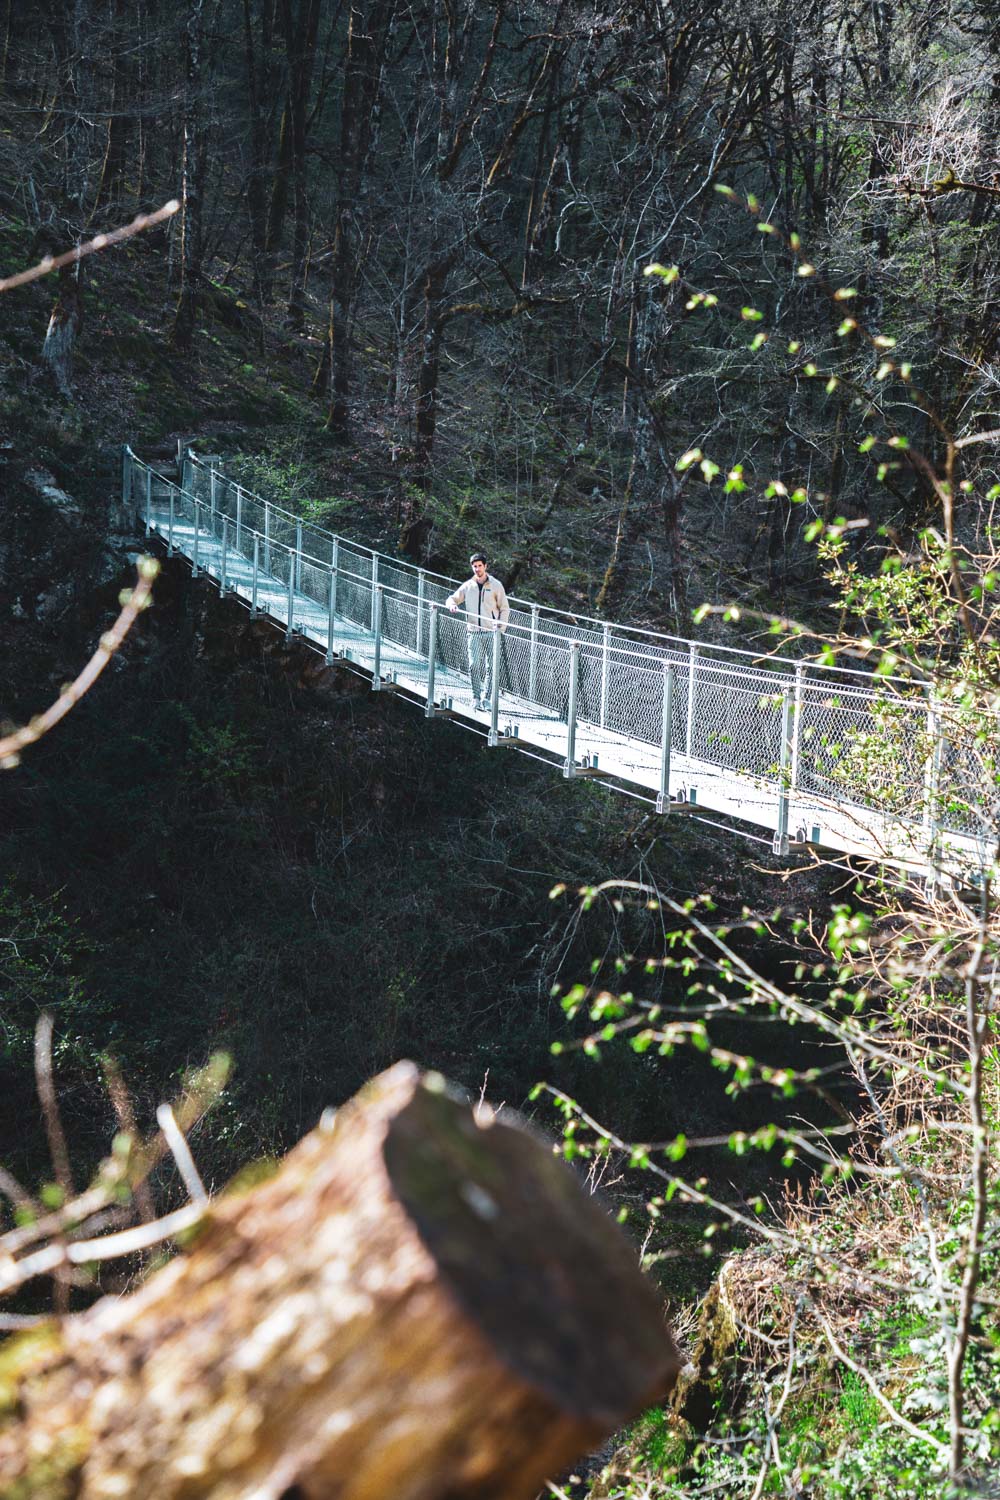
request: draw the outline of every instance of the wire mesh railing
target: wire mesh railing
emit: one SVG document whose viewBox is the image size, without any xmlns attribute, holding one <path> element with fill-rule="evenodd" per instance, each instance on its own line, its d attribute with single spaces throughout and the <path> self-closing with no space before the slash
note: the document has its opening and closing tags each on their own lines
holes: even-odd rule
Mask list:
<svg viewBox="0 0 1000 1500">
<path fill-rule="evenodd" d="M 514 709 L 521 725 L 562 725 L 567 776 L 577 771 L 577 746 L 585 740 L 595 767 L 599 751 L 611 773 L 651 789 L 662 811 L 677 793 L 677 782 L 709 769 L 720 787 L 752 786 L 765 797 L 754 817 L 773 828 L 775 848 L 785 850 L 791 837 L 823 842 L 831 808 L 871 833 L 872 853 L 885 843 L 888 823 L 912 844 L 915 859 L 931 862 L 942 835 L 964 836 L 983 853 L 995 837 L 996 772 L 989 737 L 958 732 L 920 683 L 834 666 L 775 658 L 613 624 L 512 597 L 509 624 L 492 652 L 490 737 L 496 740 L 499 708 Z M 356 650 L 363 637 L 376 679 L 386 671 L 420 672 L 430 713 L 435 680 L 470 684 L 469 639 L 464 619 L 443 607 L 457 581 L 340 536 L 261 498 L 189 452 L 178 485 L 125 449 L 124 495 L 166 539 L 251 604 L 310 636 L 332 660 L 349 634 Z"/>
</svg>

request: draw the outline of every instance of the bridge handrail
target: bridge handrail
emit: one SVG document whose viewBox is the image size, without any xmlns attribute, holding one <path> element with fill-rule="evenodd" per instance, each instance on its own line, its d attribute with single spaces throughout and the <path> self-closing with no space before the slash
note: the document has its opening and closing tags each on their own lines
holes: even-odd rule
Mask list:
<svg viewBox="0 0 1000 1500">
<path fill-rule="evenodd" d="M 926 685 L 910 677 L 877 674 L 861 667 L 842 667 L 805 658 L 766 656 L 751 651 L 597 619 L 509 595 L 510 606 L 524 614 L 539 611 L 538 638 L 547 640 L 557 649 L 568 649 L 574 637 L 546 629 L 542 621 L 548 616 L 587 628 L 610 632 L 610 647 L 618 663 L 631 660 L 640 670 L 659 671 L 665 653 L 684 662 L 693 650 L 696 654 L 699 673 L 708 676 L 724 674 L 732 657 L 751 662 L 751 672 L 761 679 L 772 678 L 776 684 L 792 681 L 796 673 L 835 673 L 863 680 L 837 682 L 835 689 L 820 676 L 801 676 L 802 688 L 834 690 L 838 697 L 870 702 L 873 686 L 905 689 L 899 699 L 911 704 L 926 697 Z M 452 591 L 455 580 L 316 525 L 264 498 L 205 463 L 188 449 L 187 458 L 202 469 L 293 524 L 305 527 L 356 552 L 384 560 L 391 567 L 434 581 Z M 244 521 L 243 533 L 267 543 L 273 551 L 288 553 L 324 571 L 331 571 L 331 561 L 268 535 Z M 183 489 L 182 485 L 126 449 L 132 461 L 178 495 L 185 495 L 199 508 L 208 508 L 210 503 Z M 623 629 L 660 649 L 650 656 L 633 649 L 636 643 L 616 633 Z M 369 589 L 371 574 L 355 573 L 338 563 L 339 575 Z M 381 582 L 378 587 L 402 601 L 413 600 L 413 593 Z M 603 642 L 581 639 L 579 643 L 586 652 L 601 653 Z M 511 620 L 507 630 L 526 631 L 533 628 Z M 426 608 L 441 607 L 441 601 L 426 600 Z"/>
<path fill-rule="evenodd" d="M 758 670 L 771 671 L 781 675 L 792 674 L 797 667 L 875 680 L 875 674 L 867 668 L 817 662 L 807 657 L 780 657 L 747 649 L 679 636 L 621 622 L 613 622 L 525 599 L 512 594 L 508 596 L 511 605 L 529 612 L 539 610 L 568 623 L 603 633 L 607 629 L 615 633 L 624 632 L 655 645 L 662 643 L 690 652 L 692 648 L 699 653 L 718 653 L 724 658 L 744 658 L 754 663 Z M 225 482 L 294 525 L 300 524 L 332 542 L 342 543 L 356 552 L 384 560 L 393 567 L 447 586 L 450 593 L 458 580 L 422 567 L 393 553 L 386 553 L 308 520 L 261 496 L 213 465 L 208 464 L 189 448 L 185 458 L 209 476 L 213 472 Z M 905 677 L 888 678 L 879 674 L 878 683 L 893 682 L 912 686 L 912 680 Z M 699 665 L 707 665 L 709 659 L 702 654 Z M 317 565 L 326 566 L 324 559 L 315 558 Z"/>
</svg>

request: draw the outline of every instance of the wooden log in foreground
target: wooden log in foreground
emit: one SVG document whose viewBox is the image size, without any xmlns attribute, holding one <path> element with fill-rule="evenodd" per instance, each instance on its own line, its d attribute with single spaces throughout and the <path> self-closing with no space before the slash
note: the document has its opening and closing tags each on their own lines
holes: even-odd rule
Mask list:
<svg viewBox="0 0 1000 1500">
<path fill-rule="evenodd" d="M 553 1475 L 671 1387 L 679 1363 L 655 1293 L 636 1268 L 636 1252 L 548 1146 L 507 1118 L 475 1113 L 436 1079 L 403 1062 L 384 1074 L 289 1154 L 276 1177 L 245 1194 L 214 1201 L 192 1245 L 129 1297 L 105 1300 L 76 1318 L 5 1380 L 7 1417 L 0 1427 L 0 1496 L 23 1500 L 465 1500 L 527 1500 Z"/>
</svg>

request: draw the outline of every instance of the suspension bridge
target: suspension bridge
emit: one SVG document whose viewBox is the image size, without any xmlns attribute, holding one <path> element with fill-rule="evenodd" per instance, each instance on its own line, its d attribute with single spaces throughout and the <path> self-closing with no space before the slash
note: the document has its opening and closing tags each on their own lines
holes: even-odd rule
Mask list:
<svg viewBox="0 0 1000 1500">
<path fill-rule="evenodd" d="M 324 655 L 369 677 L 373 690 L 398 694 L 424 712 L 484 736 L 488 745 L 536 756 L 567 778 L 597 778 L 663 814 L 708 812 L 739 821 L 783 856 L 798 846 L 875 861 L 930 881 L 952 878 L 974 883 L 997 862 L 995 822 L 982 802 L 984 770 L 974 736 L 950 737 L 941 705 L 919 684 L 811 662 L 771 657 L 611 624 L 512 597 L 507 628 L 490 632 L 490 693 L 484 708 L 477 706 L 470 677 L 465 617 L 445 606 L 456 582 L 338 535 L 261 498 L 188 450 L 176 481 L 124 448 L 123 499 L 153 534 L 226 593 Z"/>
</svg>

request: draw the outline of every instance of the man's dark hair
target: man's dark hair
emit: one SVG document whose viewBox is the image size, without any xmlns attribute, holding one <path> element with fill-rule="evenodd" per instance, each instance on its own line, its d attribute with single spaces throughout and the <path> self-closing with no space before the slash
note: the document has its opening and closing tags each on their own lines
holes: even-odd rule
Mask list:
<svg viewBox="0 0 1000 1500">
<path fill-rule="evenodd" d="M 477 551 L 472 554 L 470 558 L 470 565 L 480 562 L 485 565 L 489 562 L 486 554 L 480 551 Z"/>
</svg>

